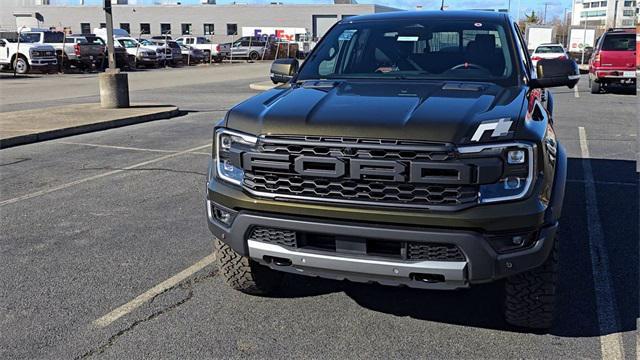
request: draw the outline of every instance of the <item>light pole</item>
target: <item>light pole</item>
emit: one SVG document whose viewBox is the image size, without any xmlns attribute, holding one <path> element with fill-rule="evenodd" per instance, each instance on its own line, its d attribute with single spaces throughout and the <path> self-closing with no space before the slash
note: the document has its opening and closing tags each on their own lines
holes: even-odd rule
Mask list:
<svg viewBox="0 0 640 360">
<path fill-rule="evenodd" d="M 113 33 L 113 26 L 112 9 L 111 0 L 104 0 L 104 7 L 107 33 L 108 64 L 110 71 L 116 71 L 115 55 Z"/>
<path fill-rule="evenodd" d="M 107 34 L 106 32 L 109 66 L 107 70 L 99 75 L 99 80 L 100 100 L 102 108 L 125 108 L 130 106 L 129 97 L 128 78 L 126 73 L 121 73 L 116 66 L 113 31 L 113 24 L 111 0 L 104 0 L 104 6 Z"/>
</svg>

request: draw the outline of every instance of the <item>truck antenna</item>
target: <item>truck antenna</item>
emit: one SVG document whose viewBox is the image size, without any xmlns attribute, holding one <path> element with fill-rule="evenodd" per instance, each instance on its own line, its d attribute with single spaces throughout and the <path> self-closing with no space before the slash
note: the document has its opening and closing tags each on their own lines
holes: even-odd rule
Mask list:
<svg viewBox="0 0 640 360">
<path fill-rule="evenodd" d="M 442 0 L 441 5 L 441 6 L 440 10 L 443 11 L 444 9 L 445 0 Z"/>
</svg>

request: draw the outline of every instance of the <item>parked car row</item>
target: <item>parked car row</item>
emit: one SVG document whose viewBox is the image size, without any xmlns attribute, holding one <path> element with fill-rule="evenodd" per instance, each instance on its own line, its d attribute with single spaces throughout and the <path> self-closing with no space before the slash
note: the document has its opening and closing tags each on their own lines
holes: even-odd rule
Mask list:
<svg viewBox="0 0 640 360">
<path fill-rule="evenodd" d="M 106 30 L 102 29 L 94 29 L 94 34 L 71 34 L 43 29 L 28 28 L 23 30 L 19 33 L 3 33 L 0 39 L 0 69 L 13 70 L 19 74 L 34 72 L 52 73 L 72 69 L 83 71 L 97 71 L 105 69 L 108 65 L 108 52 Z M 172 40 L 168 37 L 153 37 L 149 39 L 138 39 L 131 37 L 120 29 L 114 29 L 114 52 L 117 67 L 126 70 L 143 67 L 150 67 L 191 65 L 209 61 L 210 51 L 206 52 L 191 45 Z M 214 51 L 215 61 L 222 61 L 217 56 L 219 47 L 215 44 Z"/>
<path fill-rule="evenodd" d="M 623 28 L 621 29 L 608 29 L 596 42 L 595 47 L 585 51 L 584 62 L 588 64 L 590 92 L 597 95 L 612 86 L 619 86 L 635 89 L 637 80 L 636 65 L 636 28 Z M 540 44 L 531 55 L 531 59 L 534 66 L 542 59 L 562 59 L 575 58 L 575 56 L 570 56 L 562 44 L 550 44 Z"/>
</svg>

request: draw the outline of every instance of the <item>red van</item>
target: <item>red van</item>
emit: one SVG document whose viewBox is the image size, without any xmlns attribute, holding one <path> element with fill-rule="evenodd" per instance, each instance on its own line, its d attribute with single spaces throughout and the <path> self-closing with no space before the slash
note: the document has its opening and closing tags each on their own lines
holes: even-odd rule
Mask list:
<svg viewBox="0 0 640 360">
<path fill-rule="evenodd" d="M 604 33 L 597 43 L 596 48 L 589 62 L 589 81 L 591 89 L 591 93 L 596 94 L 607 88 L 611 84 L 615 84 L 627 86 L 632 86 L 635 90 L 636 78 L 636 32 L 634 27 L 627 29 L 613 29 Z"/>
</svg>

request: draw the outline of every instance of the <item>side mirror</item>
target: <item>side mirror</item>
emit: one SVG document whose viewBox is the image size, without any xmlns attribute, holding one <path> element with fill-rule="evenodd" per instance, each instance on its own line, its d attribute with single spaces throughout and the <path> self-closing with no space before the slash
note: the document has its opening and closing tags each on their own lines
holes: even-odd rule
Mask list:
<svg viewBox="0 0 640 360">
<path fill-rule="evenodd" d="M 297 72 L 299 67 L 299 63 L 297 59 L 284 58 L 282 59 L 278 59 L 273 62 L 271 66 L 270 75 L 271 80 L 275 83 L 287 83 L 294 77 Z"/>
<path fill-rule="evenodd" d="M 538 61 L 536 69 L 537 71 L 537 79 L 532 79 L 530 86 L 536 88 L 542 88 L 566 86 L 572 89 L 576 86 L 580 78 L 579 68 L 576 62 L 571 59 L 543 59 Z"/>
</svg>

